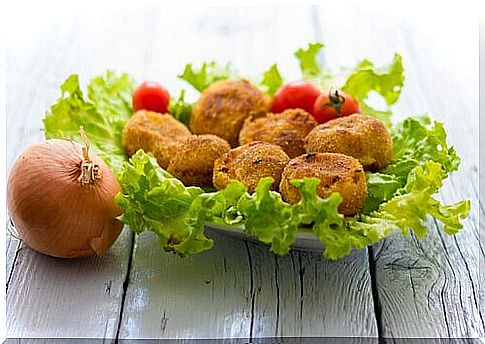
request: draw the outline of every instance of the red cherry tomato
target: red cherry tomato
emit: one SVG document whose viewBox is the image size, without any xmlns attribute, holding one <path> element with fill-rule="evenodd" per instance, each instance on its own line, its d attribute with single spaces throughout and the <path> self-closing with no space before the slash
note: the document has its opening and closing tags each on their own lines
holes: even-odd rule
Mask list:
<svg viewBox="0 0 485 344">
<path fill-rule="evenodd" d="M 318 123 L 323 123 L 335 118 L 344 116 L 348 116 L 355 113 L 360 113 L 361 111 L 359 104 L 353 97 L 343 92 L 336 90 L 330 90 L 327 92 L 323 92 L 315 101 L 313 109 L 313 116 Z"/>
<path fill-rule="evenodd" d="M 167 113 L 170 100 L 170 96 L 168 91 L 163 87 L 159 84 L 155 82 L 144 82 L 138 86 L 135 90 L 133 94 L 133 110 L 137 111 L 141 109 L 152 111 L 160 113 Z"/>
<path fill-rule="evenodd" d="M 291 82 L 282 86 L 275 94 L 273 99 L 272 112 L 279 113 L 287 109 L 299 108 L 311 113 L 312 113 L 315 101 L 320 94 L 320 90 L 310 81 L 303 80 L 301 81 Z"/>
</svg>

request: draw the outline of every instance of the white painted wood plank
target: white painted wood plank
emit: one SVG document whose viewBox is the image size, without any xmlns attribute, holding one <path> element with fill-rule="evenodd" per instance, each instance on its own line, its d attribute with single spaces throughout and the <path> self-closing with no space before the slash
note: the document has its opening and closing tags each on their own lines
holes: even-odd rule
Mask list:
<svg viewBox="0 0 485 344">
<path fill-rule="evenodd" d="M 323 260 L 321 252 L 305 252 L 293 251 L 290 255 L 279 257 L 269 253 L 266 245 L 253 245 L 248 247 L 252 257 L 258 257 L 260 264 L 253 264 L 252 270 L 254 285 L 252 289 L 255 301 L 253 337 L 378 337 L 377 329 L 371 292 L 367 250 L 358 251 L 339 261 Z"/>
<path fill-rule="evenodd" d="M 430 233 L 424 240 L 418 241 L 412 236 L 406 238 L 396 235 L 375 246 L 374 255 L 382 332 L 382 337 L 475 337 L 484 335 L 484 310 L 478 294 L 479 287 L 479 261 L 483 263 L 484 255 L 478 239 L 478 99 L 477 91 L 478 79 L 475 69 L 477 54 L 476 40 L 458 39 L 477 35 L 475 24 L 462 21 L 450 28 L 448 18 L 433 18 L 433 24 L 393 16 L 373 15 L 360 8 L 343 11 L 338 22 L 322 10 L 320 14 L 323 34 L 327 44 L 327 62 L 334 66 L 343 61 L 349 62 L 368 57 L 383 61 L 390 60 L 394 51 L 402 54 L 406 69 L 406 81 L 400 104 L 396 107 L 397 111 L 406 116 L 430 112 L 435 118 L 444 122 L 451 142 L 455 145 L 463 161 L 460 172 L 450 177 L 439 198 L 448 202 L 464 198 L 472 199 L 472 212 L 462 231 L 454 237 L 448 237 L 439 230 L 434 222 L 430 222 Z M 344 28 L 339 22 L 352 22 Z"/>
<path fill-rule="evenodd" d="M 185 338 L 246 337 L 249 332 L 251 313 L 249 289 L 250 277 L 249 278 L 248 256 L 238 254 L 246 250 L 243 241 L 216 236 L 216 247 L 198 256 L 182 258 L 164 252 L 159 246 L 157 238 L 153 233 L 145 233 L 137 238 L 134 252 L 129 286 L 124 309 L 120 337 L 126 339 L 147 338 Z"/>
<path fill-rule="evenodd" d="M 43 18 L 48 25 L 31 26 L 26 35 L 21 37 L 14 36 L 7 50 L 7 114 L 8 168 L 12 164 L 16 156 L 30 144 L 44 139 L 41 130 L 44 113 L 60 94 L 59 87 L 66 77 L 72 73 L 79 73 L 83 82 L 109 68 L 121 70 L 121 65 L 128 70 L 142 70 L 149 47 L 150 13 L 149 9 L 136 11 L 107 13 L 103 16 L 85 16 L 70 17 L 66 24 L 57 22 L 58 18 Z M 8 251 L 8 266 L 13 268 L 7 295 L 7 336 L 12 337 L 61 337 L 116 338 L 120 318 L 124 288 L 132 246 L 132 233 L 126 227 L 124 233 L 105 257 L 72 261 L 55 259 L 41 255 L 23 246 L 17 253 L 13 240 Z M 131 44 L 122 44 L 127 39 Z"/>
<path fill-rule="evenodd" d="M 246 338 L 312 336 L 358 336 L 377 337 L 377 331 L 370 288 L 367 252 L 362 251 L 342 261 L 332 263 L 324 260 L 319 253 L 299 253 L 277 258 L 264 246 L 237 240 L 214 233 L 216 248 L 201 255 L 182 259 L 162 252 L 149 233 L 136 238 L 136 245 L 120 331 L 120 339 L 149 338 Z M 245 74 L 254 75 L 266 69 L 274 62 L 278 62 L 280 69 L 290 80 L 299 78 L 298 65 L 292 54 L 297 48 L 315 40 L 315 35 L 311 10 L 307 8 L 267 8 L 192 9 L 184 18 L 184 26 L 175 24 L 180 20 L 174 12 L 167 19 L 163 13 L 155 13 L 159 23 L 153 37 L 153 54 L 144 78 L 160 77 L 166 85 L 174 85 L 175 89 L 185 84 L 174 80 L 175 75 L 183 70 L 185 63 L 212 60 L 228 62 Z M 180 44 L 181 39 L 190 40 L 190 44 Z"/>
<path fill-rule="evenodd" d="M 42 337 L 52 338 L 65 337 L 74 338 L 78 337 L 115 338 L 118 325 L 121 305 L 120 301 L 123 294 L 123 283 L 126 276 L 127 266 L 126 253 L 131 248 L 132 234 L 128 227 L 104 257 L 93 257 L 76 260 L 57 259 L 37 253 L 23 245 L 19 252 L 14 269 L 14 277 L 11 281 L 7 296 L 7 338 L 35 338 Z"/>
</svg>

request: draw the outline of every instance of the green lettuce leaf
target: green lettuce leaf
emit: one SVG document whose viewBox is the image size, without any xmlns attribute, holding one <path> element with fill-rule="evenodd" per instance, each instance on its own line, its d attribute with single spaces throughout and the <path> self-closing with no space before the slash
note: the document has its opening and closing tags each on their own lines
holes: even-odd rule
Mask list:
<svg viewBox="0 0 485 344">
<path fill-rule="evenodd" d="M 444 179 L 449 173 L 457 170 L 460 163 L 460 160 L 454 148 L 449 146 L 446 141 L 446 133 L 442 123 L 438 122 L 433 122 L 427 115 L 422 117 L 408 118 L 394 126 L 391 132 L 394 148 L 393 157 L 393 161 L 389 166 L 379 173 L 367 173 L 368 197 L 364 209 L 365 214 L 377 209 L 379 204 L 390 199 L 398 189 L 404 187 L 410 172 L 417 166 L 423 166 L 429 161 L 439 162 L 444 170 Z"/>
<path fill-rule="evenodd" d="M 122 130 L 126 122 L 132 114 L 131 96 L 134 85 L 133 81 L 126 73 L 119 76 L 111 71 L 107 71 L 105 75 L 97 77 L 91 80 L 87 88 L 87 96 L 84 95 L 80 87 L 78 75 L 72 74 L 61 86 L 62 95 L 46 114 L 43 121 L 45 137 L 48 139 L 53 138 L 71 138 L 81 143 L 79 130 L 82 125 L 91 145 L 93 150 L 110 165 L 113 170 L 118 173 L 122 170 L 122 162 L 127 159 L 122 143 Z"/>
<path fill-rule="evenodd" d="M 362 215 L 347 219 L 345 226 L 336 226 L 328 228 L 318 236 L 325 246 L 324 255 L 330 259 L 338 259 L 347 255 L 354 249 L 360 249 L 380 241 L 393 232 L 400 232 L 405 236 L 412 229 L 418 238 L 423 238 L 426 234 L 428 229 L 427 218 L 432 216 L 443 224 L 443 230 L 448 234 L 455 234 L 463 227 L 461 221 L 468 216 L 470 209 L 470 201 L 461 201 L 448 205 L 444 205 L 431 196 L 441 188 L 444 173 L 440 164 L 429 161 L 423 167 L 418 166 L 411 172 L 405 187 L 395 196 L 388 201 L 381 204 L 377 210 L 368 215 Z"/>
<path fill-rule="evenodd" d="M 361 61 L 347 79 L 342 90 L 351 95 L 358 101 L 361 107 L 362 113 L 374 116 L 390 126 L 392 113 L 389 108 L 384 110 L 378 110 L 373 108 L 367 103 L 369 95 L 373 92 L 377 93 L 384 99 L 387 106 L 391 106 L 392 104 L 396 103 L 400 95 L 404 82 L 404 69 L 402 63 L 402 59 L 399 54 L 395 54 L 393 61 L 388 66 L 380 67 L 376 67 L 373 63 L 368 60 Z"/>
<path fill-rule="evenodd" d="M 280 73 L 276 64 L 273 64 L 268 70 L 263 73 L 263 77 L 260 83 L 264 91 L 271 95 L 274 95 L 279 88 L 283 85 L 283 79 Z"/>
<path fill-rule="evenodd" d="M 407 175 L 406 171 L 410 166 L 422 165 L 430 160 L 440 163 L 446 172 L 445 177 L 449 172 L 457 171 L 460 164 L 460 159 L 453 147 L 449 147 L 446 140 L 447 136 L 442 122 L 434 122 L 428 116 L 410 117 L 395 126 L 391 133 L 393 141 L 393 163 L 384 172 L 398 176 Z"/>
<path fill-rule="evenodd" d="M 367 225 L 371 224 L 374 226 L 378 225 L 395 230 L 399 230 L 406 236 L 410 230 L 413 230 L 418 238 L 424 237 L 427 232 L 427 216 L 433 217 L 441 222 L 444 226 L 444 231 L 449 234 L 453 234 L 463 227 L 460 221 L 464 219 L 468 216 L 470 209 L 470 203 L 468 200 L 459 202 L 449 205 L 443 205 L 432 196 L 439 191 L 446 174 L 441 164 L 432 161 L 428 161 L 422 166 L 418 166 L 412 170 L 408 177 L 406 185 L 399 191 L 397 195 L 390 200 L 380 205 L 378 210 L 372 213 L 368 216 L 363 216 L 362 222 Z"/>
<path fill-rule="evenodd" d="M 298 223 L 293 216 L 292 207 L 281 199 L 281 193 L 269 190 L 274 180 L 271 176 L 261 179 L 254 193 L 250 195 L 247 193 L 242 196 L 237 205 L 238 210 L 244 218 L 245 229 L 245 233 L 250 236 L 255 236 L 262 242 L 271 244 L 271 251 L 280 254 L 285 254 L 290 250 L 290 245 L 294 242 L 296 233 L 298 229 Z"/>
<path fill-rule="evenodd" d="M 185 90 L 181 90 L 180 96 L 176 99 L 171 99 L 169 106 L 169 111 L 173 117 L 181 122 L 187 126 L 189 126 L 190 119 L 192 111 L 192 104 L 185 101 Z"/>
<path fill-rule="evenodd" d="M 296 58 L 299 60 L 300 67 L 303 79 L 309 79 L 320 76 L 322 72 L 322 68 L 317 60 L 318 55 L 320 51 L 325 45 L 322 43 L 309 43 L 307 49 L 299 48 L 295 53 Z"/>
<path fill-rule="evenodd" d="M 364 205 L 363 213 L 367 214 L 377 209 L 380 204 L 384 201 L 391 199 L 399 188 L 403 187 L 403 182 L 394 175 L 390 174 L 378 173 L 373 173 L 367 172 L 366 175 L 367 181 L 368 195 L 366 201 Z"/>
<path fill-rule="evenodd" d="M 231 69 L 229 64 L 222 67 L 216 64 L 213 60 L 212 62 L 204 62 L 199 69 L 193 67 L 192 64 L 187 64 L 182 74 L 177 76 L 187 82 L 198 91 L 201 92 L 213 83 L 219 80 L 229 79 L 235 77 L 236 73 Z"/>
<path fill-rule="evenodd" d="M 200 187 L 185 187 L 182 182 L 168 173 L 160 167 L 153 156 L 140 150 L 124 164 L 124 171 L 120 178 L 124 191 L 116 196 L 115 201 L 124 212 L 119 219 L 128 225 L 138 234 L 144 231 L 152 231 L 158 235 L 161 246 L 167 251 L 176 253 L 181 256 L 198 254 L 213 247 L 213 240 L 206 237 L 204 231 L 206 223 L 231 224 L 240 222 L 242 218 L 239 214 L 234 212 L 234 207 L 246 190 L 242 183 L 234 181 L 225 189 L 218 192 L 205 193 Z"/>
<path fill-rule="evenodd" d="M 140 150 L 125 163 L 123 172 L 120 177 L 120 182 L 123 188 L 123 193 L 116 196 L 115 201 L 124 212 L 119 219 L 129 225 L 137 234 L 146 230 L 155 232 L 158 236 L 162 247 L 167 251 L 173 251 L 182 255 L 199 253 L 212 247 L 213 242 L 203 234 L 203 229 L 195 214 L 203 213 L 200 204 L 194 202 L 204 191 L 197 187 L 185 187 L 181 181 L 173 177 L 161 168 L 154 157 Z"/>
<path fill-rule="evenodd" d="M 322 43 L 310 43 L 306 49 L 301 48 L 297 50 L 294 54 L 299 61 L 300 69 L 302 74 L 302 78 L 314 81 L 317 85 L 324 89 L 329 88 L 332 77 L 329 71 L 323 68 L 318 61 L 318 55 L 320 51 L 325 45 Z"/>
</svg>

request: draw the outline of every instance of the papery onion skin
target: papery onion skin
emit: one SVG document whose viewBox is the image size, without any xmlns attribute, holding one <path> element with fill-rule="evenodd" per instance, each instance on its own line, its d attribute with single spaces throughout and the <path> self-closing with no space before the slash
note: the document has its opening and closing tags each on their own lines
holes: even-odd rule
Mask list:
<svg viewBox="0 0 485 344">
<path fill-rule="evenodd" d="M 48 255 L 61 258 L 79 258 L 95 254 L 103 256 L 118 237 L 123 227 L 123 223 L 115 218 L 123 213 L 114 202 L 115 195 L 122 190 L 115 176 L 105 162 L 92 152 L 88 153 L 91 162 L 98 165 L 100 177 L 87 184 L 81 184 L 79 178 L 81 174 L 81 165 L 85 160 L 81 145 L 72 141 L 53 139 L 31 146 L 17 159 L 10 172 L 7 187 L 7 204 L 10 216 L 21 239 L 29 246 L 35 250 Z"/>
</svg>

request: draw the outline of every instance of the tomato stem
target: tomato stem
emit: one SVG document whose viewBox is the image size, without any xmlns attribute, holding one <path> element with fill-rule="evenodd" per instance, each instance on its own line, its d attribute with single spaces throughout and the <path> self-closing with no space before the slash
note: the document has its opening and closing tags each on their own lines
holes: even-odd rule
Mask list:
<svg viewBox="0 0 485 344">
<path fill-rule="evenodd" d="M 322 107 L 329 106 L 333 108 L 336 111 L 338 118 L 341 114 L 341 108 L 343 104 L 344 104 L 346 99 L 341 95 L 339 94 L 337 89 L 333 94 L 331 88 L 328 95 L 329 101 L 323 104 Z"/>
</svg>

